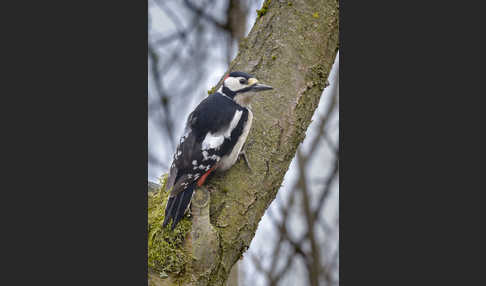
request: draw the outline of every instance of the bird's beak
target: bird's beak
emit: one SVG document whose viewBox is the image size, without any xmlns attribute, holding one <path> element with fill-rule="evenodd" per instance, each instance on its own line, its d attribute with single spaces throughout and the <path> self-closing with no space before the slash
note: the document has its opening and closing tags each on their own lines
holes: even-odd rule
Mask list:
<svg viewBox="0 0 486 286">
<path fill-rule="evenodd" d="M 252 87 L 252 91 L 257 91 L 270 90 L 274 88 L 268 85 L 261 84 L 257 84 Z"/>
<path fill-rule="evenodd" d="M 256 78 L 251 78 L 249 79 L 249 83 L 251 86 L 251 91 L 257 92 L 265 90 L 270 90 L 274 88 L 268 85 L 260 84 Z"/>
</svg>

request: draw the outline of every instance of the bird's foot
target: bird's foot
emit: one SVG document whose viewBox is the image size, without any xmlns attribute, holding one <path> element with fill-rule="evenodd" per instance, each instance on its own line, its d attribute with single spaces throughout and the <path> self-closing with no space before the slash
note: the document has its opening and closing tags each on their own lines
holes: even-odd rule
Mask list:
<svg viewBox="0 0 486 286">
<path fill-rule="evenodd" d="M 239 156 L 243 157 L 244 160 L 247 166 L 251 173 L 253 173 L 253 171 L 251 167 L 250 163 L 247 157 L 245 150 L 243 149 L 239 154 Z"/>
</svg>

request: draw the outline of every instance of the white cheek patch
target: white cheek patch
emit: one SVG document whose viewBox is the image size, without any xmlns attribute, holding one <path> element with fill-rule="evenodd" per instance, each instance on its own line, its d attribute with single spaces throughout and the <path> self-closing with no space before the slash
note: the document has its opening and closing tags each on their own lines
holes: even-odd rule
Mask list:
<svg viewBox="0 0 486 286">
<path fill-rule="evenodd" d="M 238 78 L 233 77 L 229 77 L 225 80 L 225 84 L 230 90 L 235 91 L 245 88 L 247 86 L 240 83 L 240 79 L 245 79 L 242 77 L 236 77 Z"/>
</svg>

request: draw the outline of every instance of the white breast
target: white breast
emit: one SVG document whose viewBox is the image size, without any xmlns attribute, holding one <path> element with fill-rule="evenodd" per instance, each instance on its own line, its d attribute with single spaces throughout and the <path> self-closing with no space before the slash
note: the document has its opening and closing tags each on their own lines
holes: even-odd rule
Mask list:
<svg viewBox="0 0 486 286">
<path fill-rule="evenodd" d="M 243 146 L 249 133 L 252 123 L 253 115 L 250 109 L 248 109 L 248 118 L 246 124 L 243 129 L 242 133 L 230 154 L 222 157 L 219 163 L 218 171 L 224 171 L 230 168 L 235 163 L 238 158 L 239 153 L 240 153 Z"/>
</svg>

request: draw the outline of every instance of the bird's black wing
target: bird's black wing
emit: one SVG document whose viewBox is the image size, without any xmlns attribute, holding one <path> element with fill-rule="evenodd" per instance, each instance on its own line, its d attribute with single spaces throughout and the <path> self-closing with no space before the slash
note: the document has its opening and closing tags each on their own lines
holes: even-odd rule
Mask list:
<svg viewBox="0 0 486 286">
<path fill-rule="evenodd" d="M 166 208 L 163 226 L 165 227 L 171 218 L 173 219 L 172 230 L 182 218 L 188 206 L 199 179 L 207 172 L 213 169 L 223 156 L 229 154 L 243 130 L 244 124 L 248 118 L 248 110 L 240 106 L 230 99 L 218 93 L 216 93 L 203 100 L 189 116 L 186 123 L 185 132 L 181 138 L 178 146 L 173 158 L 166 186 L 166 190 L 171 190 Z"/>
</svg>

